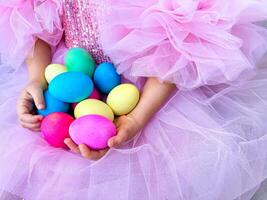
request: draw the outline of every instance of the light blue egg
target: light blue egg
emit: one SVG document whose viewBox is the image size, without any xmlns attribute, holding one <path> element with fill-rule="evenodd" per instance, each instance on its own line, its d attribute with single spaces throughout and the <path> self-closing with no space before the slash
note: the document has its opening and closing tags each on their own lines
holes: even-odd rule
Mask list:
<svg viewBox="0 0 267 200">
<path fill-rule="evenodd" d="M 70 103 L 74 103 L 79 102 L 91 95 L 91 94 L 93 90 L 93 83 L 90 77 L 80 72 L 67 72 L 59 75 L 51 81 L 48 88 L 49 92 L 56 98 L 62 101 Z"/>
<path fill-rule="evenodd" d="M 115 66 L 111 63 L 108 63 L 107 62 L 100 64 L 96 69 L 94 75 L 94 82 L 96 86 L 102 93 L 107 94 L 115 87 L 119 85 L 121 83 L 121 79 L 120 75 L 116 72 L 116 70 Z"/>
<path fill-rule="evenodd" d="M 44 92 L 45 108 L 46 109 L 38 110 L 38 114 L 43 115 L 41 116 L 46 116 L 52 113 L 57 112 L 68 112 L 69 108 L 70 108 L 70 104 L 63 102 L 55 98 L 50 94 L 48 90 L 47 90 Z"/>
</svg>

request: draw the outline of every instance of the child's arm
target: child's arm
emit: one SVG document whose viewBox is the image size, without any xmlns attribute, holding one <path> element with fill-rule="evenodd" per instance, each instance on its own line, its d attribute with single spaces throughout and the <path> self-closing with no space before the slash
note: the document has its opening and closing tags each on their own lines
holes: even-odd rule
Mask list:
<svg viewBox="0 0 267 200">
<path fill-rule="evenodd" d="M 46 85 L 46 81 L 44 75 L 45 67 L 51 63 L 51 49 L 49 45 L 40 39 L 36 42 L 34 50 L 33 55 L 28 58 L 27 61 L 29 78 L 29 82 L 33 82 L 35 81 L 40 82 L 45 85 Z"/>
<path fill-rule="evenodd" d="M 140 101 L 134 110 L 126 116 L 122 118 L 118 118 L 118 121 L 116 122 L 118 129 L 118 134 L 114 137 L 109 140 L 109 147 L 118 147 L 131 139 L 138 133 L 138 131 L 144 127 L 154 115 L 154 114 L 160 110 L 176 87 L 174 84 L 167 83 L 163 83 L 159 82 L 157 78 L 148 78 L 143 90 Z"/>
<path fill-rule="evenodd" d="M 51 53 L 50 46 L 41 40 L 37 40 L 34 50 L 33 55 L 29 56 L 27 60 L 29 80 L 28 84 L 22 92 L 18 100 L 17 107 L 17 111 L 20 124 L 25 128 L 27 128 L 33 131 L 40 131 L 40 123 L 42 119 L 42 116 L 34 115 L 33 111 L 34 103 L 39 110 L 45 107 L 43 96 L 43 90 L 47 87 L 46 82 L 44 76 L 44 71 L 46 66 L 51 63 Z"/>
<path fill-rule="evenodd" d="M 108 143 L 109 147 L 118 147 L 122 145 L 133 138 L 149 121 L 153 116 L 165 103 L 175 89 L 175 85 L 167 83 L 163 83 L 159 82 L 157 78 L 148 78 L 142 93 L 141 98 L 138 104 L 134 110 L 128 115 L 119 117 L 115 122 L 117 129 L 117 135 L 109 140 Z M 108 149 L 97 151 L 92 150 L 83 144 L 78 146 L 69 138 L 65 140 L 66 145 L 73 151 L 77 153 L 81 153 L 85 157 L 93 160 L 97 160 L 104 156 Z"/>
</svg>

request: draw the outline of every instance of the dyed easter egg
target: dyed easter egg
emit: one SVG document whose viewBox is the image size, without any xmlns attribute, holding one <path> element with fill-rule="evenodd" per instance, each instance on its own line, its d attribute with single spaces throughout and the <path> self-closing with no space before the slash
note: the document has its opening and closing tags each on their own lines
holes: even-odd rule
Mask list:
<svg viewBox="0 0 267 200">
<path fill-rule="evenodd" d="M 52 146 L 54 147 L 61 148 L 66 148 L 66 146 L 64 143 L 64 139 L 65 139 L 69 137 L 69 127 L 70 125 L 74 120 L 71 116 L 65 113 L 64 113 L 56 112 L 58 113 L 53 113 L 49 115 L 44 118 L 41 124 L 41 131 L 45 140 Z"/>
<path fill-rule="evenodd" d="M 84 99 L 91 95 L 91 94 L 93 90 L 93 83 L 89 76 L 86 76 L 85 74 L 78 72 L 68 72 L 61 74 L 54 78 L 49 85 L 48 89 L 51 94 L 56 98 L 64 102 L 72 103 L 77 102 L 79 102 Z"/>
<path fill-rule="evenodd" d="M 75 143 L 79 145 L 80 144 L 84 144 L 93 149 L 98 150 L 106 148 L 108 146 L 107 143 L 110 138 L 116 135 L 116 128 L 114 124 L 108 119 L 102 116 L 98 115 L 87 115 L 75 120 L 71 125 L 69 130 L 70 136 Z"/>
<path fill-rule="evenodd" d="M 63 72 L 67 72 L 67 70 L 65 66 L 64 65 L 56 64 L 51 64 L 47 66 L 45 70 L 45 77 L 48 83 L 50 83 L 52 79 L 53 79 L 60 74 L 65 73 Z"/>
<path fill-rule="evenodd" d="M 95 87 L 94 89 L 90 96 L 86 98 L 89 99 L 99 99 L 97 100 L 101 99 L 101 95 L 100 94 L 97 90 Z M 72 106 L 73 111 L 74 110 L 78 103 L 73 103 Z"/>
<path fill-rule="evenodd" d="M 91 114 L 95 114 L 100 115 L 109 119 L 112 121 L 113 121 L 114 117 L 114 115 L 110 107 L 105 103 L 99 100 L 93 99 L 87 99 L 82 101 L 75 107 L 74 114 L 75 118 L 79 118 L 86 115 Z"/>
<path fill-rule="evenodd" d="M 69 108 L 70 108 L 70 104 L 63 102 L 57 99 L 50 94 L 48 90 L 47 90 L 44 92 L 45 108 L 46 109 L 38 110 L 38 114 L 43 115 L 41 116 L 46 116 L 52 113 L 57 112 L 68 112 Z"/>
<path fill-rule="evenodd" d="M 68 71 L 81 72 L 91 77 L 92 77 L 95 69 L 95 65 L 94 61 L 92 57 L 85 49 L 81 48 L 71 48 L 66 54 L 64 62 L 65 62 L 65 66 L 67 67 Z"/>
<path fill-rule="evenodd" d="M 127 114 L 133 110 L 137 104 L 139 100 L 139 96 L 140 97 L 138 89 L 134 85 L 130 84 L 121 84 L 113 89 L 109 94 L 107 98 L 107 103 L 111 108 L 116 115 L 123 115 Z"/>
<path fill-rule="evenodd" d="M 101 95 L 100 94 L 96 88 L 94 88 L 93 92 L 91 94 L 88 98 L 91 99 L 99 99 L 97 100 L 101 99 Z"/>
<path fill-rule="evenodd" d="M 121 79 L 120 75 L 116 72 L 116 69 L 112 63 L 102 63 L 96 68 L 93 79 L 96 86 L 101 92 L 107 94 L 115 87 L 121 83 Z"/>
</svg>

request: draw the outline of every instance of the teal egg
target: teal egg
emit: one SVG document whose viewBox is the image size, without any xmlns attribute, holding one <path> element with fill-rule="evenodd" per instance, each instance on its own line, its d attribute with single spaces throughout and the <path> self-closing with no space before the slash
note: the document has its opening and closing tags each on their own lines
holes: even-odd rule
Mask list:
<svg viewBox="0 0 267 200">
<path fill-rule="evenodd" d="M 70 104 L 68 103 L 63 102 L 57 99 L 50 94 L 48 90 L 47 90 L 44 92 L 45 108 L 46 109 L 38 110 L 38 114 L 43 115 L 41 116 L 46 116 L 52 113 L 57 112 L 68 112 L 69 108 L 70 108 Z"/>
<path fill-rule="evenodd" d="M 66 54 L 64 62 L 65 62 L 65 65 L 68 71 L 73 72 L 80 72 L 92 77 L 95 69 L 95 63 L 92 57 L 85 49 L 81 48 L 73 48 L 69 50 L 68 50 Z"/>
<path fill-rule="evenodd" d="M 52 80 L 48 87 L 48 91 L 51 92 L 49 93 L 59 100 L 64 101 L 62 102 L 74 103 L 79 102 L 85 99 L 89 96 L 90 96 L 93 91 L 93 83 L 90 77 L 80 72 L 66 72 L 59 75 Z"/>
</svg>

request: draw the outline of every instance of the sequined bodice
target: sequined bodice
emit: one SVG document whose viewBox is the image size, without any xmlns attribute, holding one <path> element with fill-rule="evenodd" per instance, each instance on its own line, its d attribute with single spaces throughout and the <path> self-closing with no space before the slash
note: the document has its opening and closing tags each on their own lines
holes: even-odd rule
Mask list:
<svg viewBox="0 0 267 200">
<path fill-rule="evenodd" d="M 65 32 L 65 39 L 67 47 L 81 47 L 87 49 L 91 54 L 94 58 L 97 64 L 110 60 L 103 52 L 103 50 L 99 42 L 99 27 L 101 24 L 100 15 L 104 15 L 105 5 L 104 0 L 64 0 L 64 13 L 63 20 Z"/>
</svg>

